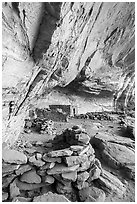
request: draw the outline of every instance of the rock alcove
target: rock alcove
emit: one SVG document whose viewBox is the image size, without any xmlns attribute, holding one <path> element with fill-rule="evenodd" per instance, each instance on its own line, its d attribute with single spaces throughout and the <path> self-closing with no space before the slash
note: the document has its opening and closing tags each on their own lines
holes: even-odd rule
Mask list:
<svg viewBox="0 0 137 204">
<path fill-rule="evenodd" d="M 3 143 L 3 201 L 21 202 L 26 201 L 53 201 L 58 200 L 58 202 L 69 201 L 87 201 L 91 202 L 104 201 L 134 201 L 135 157 L 134 125 L 135 115 L 135 40 L 135 2 L 34 2 L 2 2 L 2 40 L 3 44 L 2 53 L 2 79 Z M 69 172 L 60 172 L 53 176 L 46 173 L 54 170 L 56 162 L 52 161 L 52 154 L 64 164 L 67 169 L 69 158 L 76 166 L 84 164 L 85 170 L 73 169 L 74 165 L 70 165 L 73 171 Z M 74 138 L 76 130 L 78 135 L 82 134 L 91 139 L 82 145 L 77 142 L 65 147 L 65 143 L 58 149 L 58 144 L 62 137 Z M 45 154 L 49 154 L 52 152 L 47 161 L 43 159 Z M 30 179 L 35 177 L 35 182 Z M 52 188 L 54 183 L 57 188 Z M 86 160 L 89 166 L 86 168 Z M 58 142 L 54 144 L 56 138 Z"/>
</svg>

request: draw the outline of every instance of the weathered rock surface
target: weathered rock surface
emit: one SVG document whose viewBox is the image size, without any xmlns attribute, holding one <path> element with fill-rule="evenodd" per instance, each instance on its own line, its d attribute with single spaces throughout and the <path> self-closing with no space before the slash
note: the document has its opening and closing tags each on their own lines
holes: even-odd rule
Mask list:
<svg viewBox="0 0 137 204">
<path fill-rule="evenodd" d="M 53 168 L 48 170 L 47 172 L 49 175 L 56 174 L 67 173 L 75 171 L 77 168 L 78 170 L 79 165 L 78 164 L 73 166 L 68 166 L 68 167 L 64 165 L 66 164 L 61 163 L 63 164 L 56 164 Z"/>
<path fill-rule="evenodd" d="M 46 164 L 41 167 L 40 166 L 40 170 L 44 170 L 51 169 L 55 166 L 55 163 L 51 162 L 52 163 L 48 162 Z"/>
<path fill-rule="evenodd" d="M 16 169 L 16 172 L 18 168 L 19 170 L 20 165 L 16 164 L 2 164 L 2 175 L 3 177 L 7 175 L 12 174 Z"/>
<path fill-rule="evenodd" d="M 89 187 L 87 188 L 83 188 L 83 189 L 79 191 L 79 195 L 81 202 L 85 201 L 86 202 L 104 202 L 105 200 L 105 196 L 106 198 L 104 191 L 98 188 L 94 187 Z"/>
<path fill-rule="evenodd" d="M 99 184 L 100 188 L 101 188 L 107 192 L 111 193 L 115 192 L 116 193 L 120 196 L 121 196 L 125 193 L 126 189 L 125 185 L 115 176 L 108 172 L 109 171 L 103 170 L 103 173 L 102 174 L 97 181 Z"/>
<path fill-rule="evenodd" d="M 25 172 L 20 178 L 21 181 L 23 182 L 30 183 L 34 183 L 38 184 L 41 183 L 41 177 L 37 174 L 35 170 L 30 170 L 32 171 Z"/>
<path fill-rule="evenodd" d="M 74 191 L 73 190 L 71 182 L 67 182 L 67 185 L 62 184 L 64 183 L 58 182 L 57 181 L 56 188 L 57 192 L 60 194 L 67 194 L 65 193 L 70 194 Z"/>
<path fill-rule="evenodd" d="M 44 165 L 46 163 L 44 162 L 40 159 L 36 159 L 35 155 L 33 155 L 33 156 L 29 158 L 29 162 L 36 166 L 40 167 Z"/>
<path fill-rule="evenodd" d="M 74 151 L 72 151 L 69 149 L 63 149 L 55 151 L 54 151 L 47 153 L 47 156 L 52 157 L 58 157 L 67 156 L 71 156 L 73 152 Z"/>
<path fill-rule="evenodd" d="M 23 164 L 27 163 L 27 156 L 21 152 L 11 149 L 4 149 L 2 154 L 2 158 L 5 162 L 10 163 Z"/>
<path fill-rule="evenodd" d="M 114 168 L 119 169 L 124 169 L 125 174 L 130 178 L 134 179 L 135 173 L 135 160 L 134 143 L 131 139 L 127 138 L 124 138 L 119 136 L 115 136 L 99 133 L 91 140 L 92 144 L 96 146 L 97 150 L 98 149 L 101 156 L 104 161 L 108 163 L 107 164 Z"/>
<path fill-rule="evenodd" d="M 41 196 L 35 197 L 33 200 L 33 202 L 69 202 L 69 201 L 65 196 L 52 193 L 53 192 L 50 192 Z"/>
<path fill-rule="evenodd" d="M 12 182 L 15 177 L 16 179 L 16 175 L 14 174 L 10 175 L 8 177 L 6 176 L 2 178 L 2 188 L 4 188 L 8 187 L 11 182 Z"/>
<path fill-rule="evenodd" d="M 112 110 L 113 94 L 118 92 L 125 97 L 124 90 L 134 96 L 134 87 L 135 35 L 135 6 L 134 2 L 77 2 L 51 3 L 17 2 L 15 3 L 7 2 L 3 4 L 3 92 L 4 104 L 7 100 L 6 108 L 8 108 L 8 104 L 14 97 L 16 105 L 13 115 L 9 121 L 7 117 L 3 127 L 3 140 L 7 141 L 11 144 L 14 143 L 22 129 L 23 120 L 28 104 L 35 105 L 33 98 L 39 98 L 42 94 L 50 92 L 52 88 L 58 85 L 62 87 L 69 85 L 70 89 L 74 89 L 78 91 L 81 99 L 81 94 L 85 92 L 91 94 L 90 96 L 94 109 L 102 110 L 107 109 Z M 34 66 L 34 59 L 37 65 L 38 66 Z"/>
<path fill-rule="evenodd" d="M 101 169 L 97 167 L 99 166 L 96 165 L 94 163 L 89 172 L 89 178 L 90 176 L 89 181 L 90 182 L 94 180 L 99 178 L 101 174 Z"/>
<path fill-rule="evenodd" d="M 75 172 L 63 173 L 62 174 L 62 178 L 67 180 L 74 181 L 75 182 L 77 178 L 77 171 L 73 171 Z"/>
<path fill-rule="evenodd" d="M 26 172 L 32 169 L 32 167 L 28 164 L 23 164 L 25 165 L 21 165 L 20 168 L 19 167 L 16 171 L 16 175 L 21 175 Z"/>
<path fill-rule="evenodd" d="M 52 156 L 52 158 L 47 156 L 47 154 L 44 154 L 42 158 L 43 158 L 44 161 L 51 163 L 58 162 L 56 163 L 61 163 L 61 158 L 55 158 L 57 157 L 53 158 Z"/>
<path fill-rule="evenodd" d="M 14 180 L 10 185 L 10 197 L 11 199 L 19 195 L 20 195 L 20 191 L 18 187 L 17 188 L 16 180 Z"/>
<path fill-rule="evenodd" d="M 2 192 L 2 201 L 3 201 L 7 200 L 8 196 L 8 193 L 4 192 Z"/>
<path fill-rule="evenodd" d="M 29 190 L 34 190 L 42 187 L 46 185 L 45 183 L 31 184 L 27 184 L 29 183 L 22 182 L 17 179 L 16 178 L 16 183 L 17 187 L 21 190 L 26 190 L 24 191 Z"/>
<path fill-rule="evenodd" d="M 47 175 L 44 177 L 44 182 L 46 183 L 53 184 L 55 180 L 54 177 Z"/>
<path fill-rule="evenodd" d="M 88 158 L 87 155 L 82 155 L 80 156 L 76 156 L 66 157 L 64 160 L 64 161 L 67 165 L 68 167 L 82 163 L 86 162 L 87 160 L 88 162 Z"/>
<path fill-rule="evenodd" d="M 89 178 L 89 174 L 86 170 L 85 172 L 79 173 L 77 177 L 77 180 L 80 181 L 85 181 Z"/>
</svg>

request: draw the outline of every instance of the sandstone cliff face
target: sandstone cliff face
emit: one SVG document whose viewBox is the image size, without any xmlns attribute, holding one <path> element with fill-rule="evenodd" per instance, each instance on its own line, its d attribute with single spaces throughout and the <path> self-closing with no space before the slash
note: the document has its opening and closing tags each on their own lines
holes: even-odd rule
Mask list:
<svg viewBox="0 0 137 204">
<path fill-rule="evenodd" d="M 13 97 L 16 103 L 16 107 L 13 116 L 18 115 L 20 110 L 34 103 L 34 100 L 48 94 L 54 86 L 66 87 L 70 90 L 74 90 L 77 94 L 84 92 L 91 94 L 91 98 L 100 98 L 110 102 L 112 107 L 113 94 L 118 92 L 118 98 L 127 96 L 124 93 L 129 93 L 129 96 L 134 96 L 134 73 L 135 35 L 134 31 L 135 9 L 135 4 L 132 2 L 113 2 L 109 3 L 105 2 L 81 2 L 49 3 L 17 2 L 15 3 L 3 3 L 3 90 L 3 97 L 6 108 L 7 106 L 5 101 L 9 102 Z M 128 101 L 128 97 L 125 99 Z"/>
</svg>

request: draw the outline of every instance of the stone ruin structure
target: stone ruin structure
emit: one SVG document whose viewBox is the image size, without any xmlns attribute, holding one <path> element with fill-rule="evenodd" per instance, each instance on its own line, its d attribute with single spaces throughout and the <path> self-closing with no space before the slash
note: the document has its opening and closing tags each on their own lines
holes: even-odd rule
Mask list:
<svg viewBox="0 0 137 204">
<path fill-rule="evenodd" d="M 90 142 L 90 137 L 81 126 L 74 126 L 63 131 L 61 135 L 57 135 L 53 140 L 44 143 L 39 141 L 30 143 L 22 144 L 20 151 L 13 149 L 4 149 L 2 157 L 3 159 L 2 172 L 3 192 L 2 196 L 3 201 L 22 202 L 48 202 L 52 201 L 65 202 L 71 201 L 75 202 L 79 201 L 90 202 L 101 202 L 105 201 L 106 193 L 114 192 L 122 194 L 124 193 L 126 189 L 124 185 L 120 180 L 110 173 L 102 169 L 101 163 L 95 156 L 95 152 Z"/>
</svg>

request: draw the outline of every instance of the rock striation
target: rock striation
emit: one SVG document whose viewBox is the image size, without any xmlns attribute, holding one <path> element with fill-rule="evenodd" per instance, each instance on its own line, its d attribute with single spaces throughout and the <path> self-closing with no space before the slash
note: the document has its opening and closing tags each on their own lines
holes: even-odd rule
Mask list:
<svg viewBox="0 0 137 204">
<path fill-rule="evenodd" d="M 18 135 L 21 131 L 21 124 L 18 123 L 19 118 L 23 118 L 21 114 L 25 115 L 29 105 L 33 106 L 37 104 L 37 99 L 41 99 L 42 96 L 46 97 L 52 90 L 56 86 L 69 88 L 70 91 L 79 93 L 77 97 L 83 98 L 83 93 L 88 93 L 92 99 L 90 102 L 95 105 L 93 107 L 100 110 L 109 108 L 111 111 L 113 108 L 113 103 L 120 108 L 122 103 L 123 110 L 129 104 L 134 109 L 135 82 L 134 78 L 135 46 L 135 2 L 65 2 L 61 3 L 49 2 L 3 2 L 2 14 L 3 48 L 3 109 L 5 121 L 3 131 L 3 137 L 9 137 L 10 143 L 15 140 Z M 11 121 L 7 121 L 9 117 L 8 104 L 14 97 L 15 105 Z"/>
</svg>

